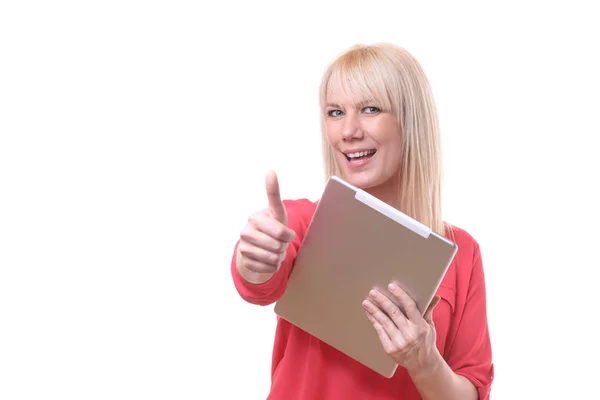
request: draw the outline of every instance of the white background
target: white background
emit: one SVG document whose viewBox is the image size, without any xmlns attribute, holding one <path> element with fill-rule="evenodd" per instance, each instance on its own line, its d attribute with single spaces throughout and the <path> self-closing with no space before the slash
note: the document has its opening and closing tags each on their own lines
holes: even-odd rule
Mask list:
<svg viewBox="0 0 600 400">
<path fill-rule="evenodd" d="M 488 287 L 489 318 L 496 369 L 493 399 L 574 398 L 595 392 L 598 367 L 597 230 L 599 223 L 598 158 L 600 70 L 597 15 L 588 2 L 367 2 L 333 1 L 318 5 L 278 2 L 118 1 L 2 2 L 0 13 L 0 399 L 265 399 L 268 392 L 275 319 L 271 308 L 244 304 L 233 288 L 229 268 L 234 244 L 248 214 L 265 206 L 264 175 L 269 168 L 277 170 L 284 198 L 318 198 L 322 185 L 317 93 L 321 72 L 336 55 L 355 43 L 391 42 L 407 48 L 419 59 L 432 83 L 442 125 L 445 169 L 444 209 L 447 220 L 469 231 L 481 243 Z"/>
</svg>

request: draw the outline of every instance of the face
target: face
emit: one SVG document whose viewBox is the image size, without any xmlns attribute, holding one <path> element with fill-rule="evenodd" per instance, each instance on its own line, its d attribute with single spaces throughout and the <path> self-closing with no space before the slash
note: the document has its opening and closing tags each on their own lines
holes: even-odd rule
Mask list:
<svg viewBox="0 0 600 400">
<path fill-rule="evenodd" d="M 332 147 L 343 178 L 353 185 L 370 192 L 378 191 L 396 186 L 400 164 L 401 146 L 401 134 L 397 118 L 393 113 L 382 110 L 382 106 L 372 100 L 353 95 L 349 97 L 342 93 L 330 91 L 327 96 L 325 112 L 327 139 Z"/>
</svg>

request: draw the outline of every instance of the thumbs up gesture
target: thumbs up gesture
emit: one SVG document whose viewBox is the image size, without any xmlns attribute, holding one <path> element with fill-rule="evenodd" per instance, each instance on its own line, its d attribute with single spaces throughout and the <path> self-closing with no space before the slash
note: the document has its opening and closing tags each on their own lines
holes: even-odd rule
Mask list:
<svg viewBox="0 0 600 400">
<path fill-rule="evenodd" d="M 269 207 L 252 215 L 241 232 L 236 259 L 237 268 L 245 279 L 256 283 L 265 282 L 278 270 L 285 257 L 288 246 L 295 236 L 295 232 L 287 227 L 288 219 L 285 207 L 281 199 L 278 180 L 274 172 L 270 172 L 266 177 L 266 190 Z"/>
<path fill-rule="evenodd" d="M 283 203 L 281 199 L 279 186 L 277 177 L 275 173 L 271 171 L 267 174 L 265 183 L 266 185 L 266 190 L 268 201 L 268 210 L 270 214 L 274 219 L 282 224 L 287 227 L 287 213 Z"/>
</svg>

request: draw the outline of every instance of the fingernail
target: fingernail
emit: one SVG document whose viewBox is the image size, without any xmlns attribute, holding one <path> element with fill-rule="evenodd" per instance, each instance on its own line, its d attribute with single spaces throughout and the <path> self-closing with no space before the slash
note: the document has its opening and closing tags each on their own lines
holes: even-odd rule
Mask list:
<svg viewBox="0 0 600 400">
<path fill-rule="evenodd" d="M 377 298 L 375 297 L 379 294 L 378 293 L 375 289 L 371 289 L 373 290 L 370 290 L 369 295 L 374 298 Z"/>
<path fill-rule="evenodd" d="M 393 282 L 388 285 L 389 290 L 394 291 L 396 291 L 400 288 Z"/>
</svg>

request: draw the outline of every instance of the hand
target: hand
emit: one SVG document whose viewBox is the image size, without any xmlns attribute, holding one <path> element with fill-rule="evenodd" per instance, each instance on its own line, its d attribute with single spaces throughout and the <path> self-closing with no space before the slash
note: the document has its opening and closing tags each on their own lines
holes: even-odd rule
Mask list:
<svg viewBox="0 0 600 400">
<path fill-rule="evenodd" d="M 398 301 L 404 312 L 385 295 L 376 289 L 371 290 L 367 299 L 362 303 L 367 312 L 367 316 L 375 328 L 385 352 L 390 356 L 401 366 L 405 367 L 411 375 L 416 374 L 433 369 L 439 359 L 439 353 L 436 346 L 436 334 L 432 316 L 433 310 L 439 301 L 439 296 L 435 296 L 424 315 L 422 316 L 415 303 L 408 294 L 401 289 L 397 284 L 391 283 L 388 288 L 391 293 Z"/>
<path fill-rule="evenodd" d="M 287 215 L 285 207 L 281 199 L 277 177 L 273 171 L 266 176 L 266 188 L 268 200 L 268 208 L 252 215 L 241 232 L 236 261 L 239 271 L 245 270 L 254 273 L 272 275 L 277 271 L 285 257 L 288 245 L 295 236 L 295 232 L 287 227 Z"/>
</svg>

